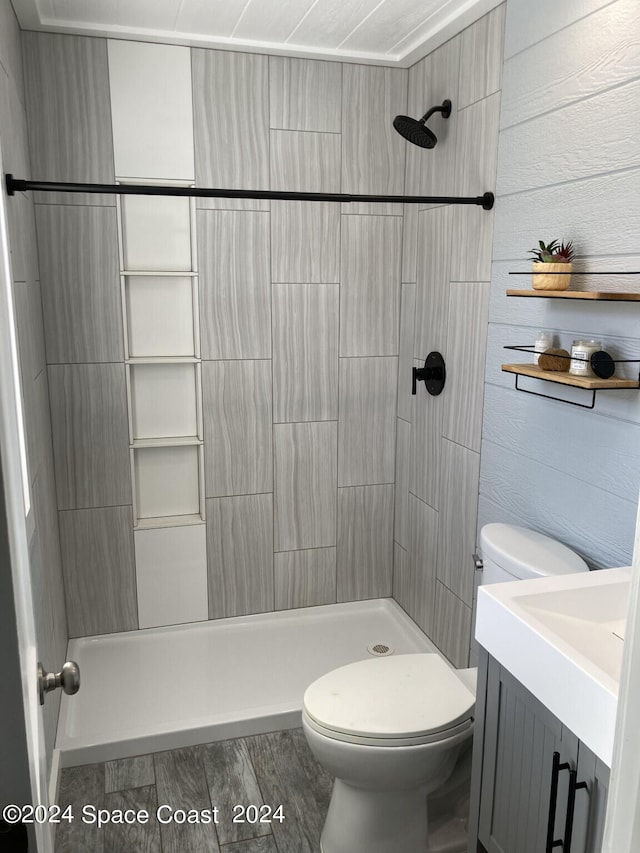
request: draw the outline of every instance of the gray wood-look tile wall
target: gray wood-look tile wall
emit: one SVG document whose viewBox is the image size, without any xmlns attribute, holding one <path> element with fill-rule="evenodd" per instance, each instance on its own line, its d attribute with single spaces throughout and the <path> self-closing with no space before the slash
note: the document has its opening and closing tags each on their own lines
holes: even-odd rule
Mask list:
<svg viewBox="0 0 640 853">
<path fill-rule="evenodd" d="M 196 183 L 200 186 L 261 190 L 269 188 L 269 101 L 268 60 L 266 56 L 215 50 L 192 49 L 192 62 Z"/>
<path fill-rule="evenodd" d="M 370 358 L 340 358 L 340 415 L 338 423 L 338 482 L 340 486 L 366 485 L 393 483 L 395 476 L 395 447 L 397 358 L 374 357 Z"/>
<path fill-rule="evenodd" d="M 106 40 L 102 39 L 44 33 L 24 32 L 22 36 L 31 160 L 34 178 L 51 181 L 112 184 L 114 180 L 114 167 Z M 114 196 L 94 196 L 63 193 L 48 194 L 42 193 L 35 197 L 39 203 L 85 204 L 92 198 L 92 203 L 116 205 Z"/>
<path fill-rule="evenodd" d="M 401 309 L 398 372 L 398 398 L 397 411 L 398 417 L 410 423 L 412 419 L 413 398 L 412 393 L 412 375 L 414 343 L 416 283 L 407 283 L 402 285 L 401 294 Z"/>
<path fill-rule="evenodd" d="M 337 577 L 337 601 L 347 601 L 390 596 L 392 592 L 393 540 L 393 513 L 394 485 L 339 488 L 338 515 Z"/>
<path fill-rule="evenodd" d="M 65 363 L 116 362 L 124 359 L 120 284 L 118 263 L 116 209 L 111 207 L 77 206 L 47 204 L 35 206 L 39 255 L 42 268 L 42 292 L 47 349 L 47 359 L 50 364 Z"/>
<path fill-rule="evenodd" d="M 336 204 L 294 201 L 273 201 L 271 211 L 271 277 L 273 282 L 329 283 L 340 281 L 340 211 Z"/>
<path fill-rule="evenodd" d="M 273 501 L 271 493 L 254 495 L 208 499 L 206 503 L 207 557 L 208 570 L 209 618 L 217 618 L 274 610 L 273 573 Z"/>
<path fill-rule="evenodd" d="M 280 552 L 275 554 L 274 568 L 275 584 L 275 608 L 280 609 L 330 604 L 336 602 L 336 547 L 327 547 L 314 549 Z"/>
<path fill-rule="evenodd" d="M 275 551 L 286 551 L 333 546 L 336 542 L 337 462 L 337 426 L 335 422 L 274 424 Z"/>
<path fill-rule="evenodd" d="M 273 416 L 275 423 L 332 420 L 338 419 L 338 364 L 339 284 L 274 284 L 272 293 L 273 329 Z"/>
<path fill-rule="evenodd" d="M 340 192 L 340 134 L 329 133 L 271 130 L 270 135 L 271 189 L 279 191 L 324 192 L 331 193 Z"/>
<path fill-rule="evenodd" d="M 408 548 L 404 549 L 396 543 L 395 551 L 399 559 L 398 565 L 394 567 L 393 590 L 394 597 L 425 633 L 433 639 L 434 624 L 438 512 L 413 495 L 409 494 L 408 520 L 409 536 Z"/>
<path fill-rule="evenodd" d="M 342 108 L 342 191 L 348 193 L 376 193 L 393 195 L 402 194 L 406 143 L 393 129 L 392 120 L 395 115 L 406 113 L 408 72 L 403 69 L 396 69 L 346 64 L 343 67 Z"/>
<path fill-rule="evenodd" d="M 53 364 L 48 367 L 54 454 L 59 510 L 114 506 L 130 504 L 132 500 L 128 443 L 128 432 L 124 364 Z"/>
<path fill-rule="evenodd" d="M 344 216 L 342 229 L 341 295 L 340 312 L 340 353 L 341 357 L 398 355 L 398 327 L 400 307 L 400 285 L 402 234 L 402 218 L 394 216 L 352 216 Z"/>
<path fill-rule="evenodd" d="M 271 359 L 270 282 L 268 265 L 269 253 L 269 214 L 249 211 L 209 211 L 199 210 L 197 231 L 200 275 L 200 306 L 202 359 Z"/>
<path fill-rule="evenodd" d="M 480 453 L 443 438 L 441 445 L 443 457 L 442 464 L 441 503 L 438 515 L 438 551 L 437 578 L 468 607 L 472 606 L 474 579 L 472 565 L 472 556 L 475 550 L 475 543 L 478 489 L 480 469 Z"/>
<path fill-rule="evenodd" d="M 205 456 L 205 487 L 207 497 L 256 494 L 273 491 L 272 474 L 273 468 L 271 446 L 272 415 L 271 372 L 271 361 L 240 360 L 236 361 L 205 361 L 202 366 L 203 414 L 207 452 Z"/>
<path fill-rule="evenodd" d="M 400 324 L 393 595 L 456 666 L 468 665 L 473 591 L 473 553 L 475 549 L 489 284 L 492 246 L 493 215 L 471 207 L 434 207 L 410 211 L 405 208 L 402 271 L 403 282 Z M 426 194 L 478 194 L 495 188 L 504 14 L 503 4 L 409 69 L 408 113 L 418 116 L 447 97 L 454 102 L 450 119 L 434 116 L 433 128 L 439 143 L 428 155 L 413 146 L 408 148 L 405 191 Z M 409 395 L 410 367 L 422 367 L 427 354 L 435 349 L 445 356 L 447 379 L 443 395 L 431 398 L 420 384 L 415 397 Z"/>
<path fill-rule="evenodd" d="M 319 61 L 271 56 L 269 60 L 270 127 L 276 129 L 341 133 L 342 71 L 342 64 Z"/>
<path fill-rule="evenodd" d="M 405 182 L 405 191 L 420 195 L 450 195 L 457 167 L 455 145 L 459 106 L 456 102 L 459 82 L 460 66 L 460 36 L 459 34 L 409 69 L 408 92 L 408 116 L 421 117 L 431 106 L 440 105 L 446 99 L 451 99 L 453 107 L 450 117 L 446 120 L 439 114 L 434 114 L 428 123 L 439 142 L 426 156 L 424 150 L 416 146 L 408 146 Z"/>
<path fill-rule="evenodd" d="M 88 509 L 59 511 L 60 534 L 69 631 L 69 637 L 75 637 L 131 630 L 138 627 L 137 600 L 135 576 L 132 509 L 129 505 Z"/>
</svg>

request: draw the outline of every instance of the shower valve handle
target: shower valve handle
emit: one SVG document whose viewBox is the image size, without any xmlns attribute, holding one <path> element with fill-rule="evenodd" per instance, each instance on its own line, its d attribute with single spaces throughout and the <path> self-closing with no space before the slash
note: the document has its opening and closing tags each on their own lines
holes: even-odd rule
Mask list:
<svg viewBox="0 0 640 853">
<path fill-rule="evenodd" d="M 446 370 L 443 356 L 439 352 L 433 351 L 428 355 L 422 368 L 412 367 L 412 395 L 416 395 L 417 391 L 417 381 L 424 381 L 428 393 L 433 396 L 439 395 L 442 391 L 444 387 L 446 379 Z"/>
</svg>

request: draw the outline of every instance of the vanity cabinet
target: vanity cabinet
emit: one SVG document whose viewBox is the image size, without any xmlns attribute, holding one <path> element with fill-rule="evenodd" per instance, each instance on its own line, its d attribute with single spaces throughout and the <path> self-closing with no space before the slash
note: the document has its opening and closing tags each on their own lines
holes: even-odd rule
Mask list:
<svg viewBox="0 0 640 853">
<path fill-rule="evenodd" d="M 480 648 L 472 775 L 469 853 L 550 853 L 555 849 L 566 853 L 601 853 L 609 770 L 571 731 L 495 660 Z"/>
</svg>

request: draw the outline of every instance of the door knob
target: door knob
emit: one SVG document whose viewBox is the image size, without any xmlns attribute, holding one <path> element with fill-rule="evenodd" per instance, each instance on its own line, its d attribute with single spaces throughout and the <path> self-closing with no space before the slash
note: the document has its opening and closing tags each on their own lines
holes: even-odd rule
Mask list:
<svg viewBox="0 0 640 853">
<path fill-rule="evenodd" d="M 38 663 L 38 682 L 40 701 L 40 705 L 44 704 L 46 693 L 61 687 L 67 695 L 72 695 L 78 692 L 80 688 L 80 669 L 77 663 L 73 661 L 66 661 L 59 673 L 46 672 L 41 663 Z"/>
</svg>

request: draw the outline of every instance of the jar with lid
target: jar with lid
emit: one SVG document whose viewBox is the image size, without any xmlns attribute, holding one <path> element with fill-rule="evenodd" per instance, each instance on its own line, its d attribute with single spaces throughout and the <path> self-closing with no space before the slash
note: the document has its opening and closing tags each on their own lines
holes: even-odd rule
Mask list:
<svg viewBox="0 0 640 853">
<path fill-rule="evenodd" d="M 601 350 L 602 346 L 600 341 L 593 339 L 577 339 L 573 341 L 571 349 L 571 358 L 569 370 L 570 374 L 575 376 L 590 377 L 594 376 L 590 363 L 591 355 L 596 352 Z"/>
<path fill-rule="evenodd" d="M 539 355 L 549 348 L 553 347 L 553 339 L 551 333 L 545 331 L 541 331 L 537 335 L 534 346 L 534 354 L 533 363 L 537 365 L 539 361 Z"/>
</svg>

